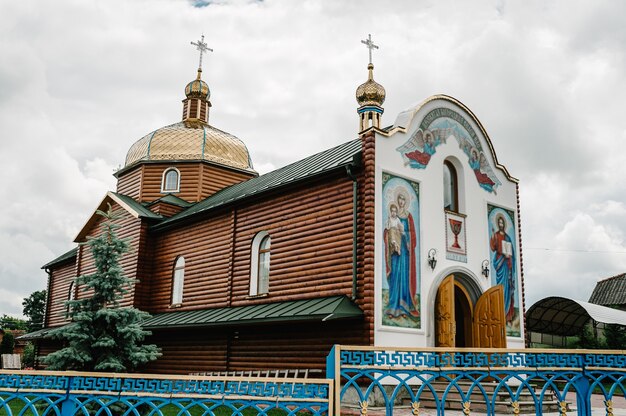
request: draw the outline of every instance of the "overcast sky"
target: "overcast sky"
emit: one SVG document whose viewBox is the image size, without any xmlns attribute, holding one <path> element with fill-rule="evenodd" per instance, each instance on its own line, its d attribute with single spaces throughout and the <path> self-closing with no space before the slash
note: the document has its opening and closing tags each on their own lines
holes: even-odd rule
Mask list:
<svg viewBox="0 0 626 416">
<path fill-rule="evenodd" d="M 616 1 L 371 1 L 222 1 L 150 0 L 56 1 L 0 0 L 0 159 L 3 201 L 0 205 L 0 314 L 22 315 L 22 298 L 47 284 L 42 265 L 73 247 L 72 241 L 107 191 L 116 189 L 112 171 L 123 163 L 129 146 L 148 132 L 179 120 L 184 86 L 195 77 L 198 55 L 190 43 L 204 33 L 209 46 L 215 50 L 204 59 L 204 78 L 212 89 L 210 124 L 236 135 L 248 144 L 256 169 L 262 173 L 356 137 L 357 125 L 355 88 L 366 79 L 367 50 L 360 42 L 369 32 L 380 49 L 374 52 L 375 79 L 387 89 L 383 125 L 391 125 L 399 112 L 433 94 L 444 93 L 459 99 L 476 114 L 490 135 L 500 162 L 520 181 L 522 238 L 527 307 L 544 296 L 560 295 L 587 300 L 597 280 L 626 272 L 626 149 L 626 2 Z"/>
</svg>

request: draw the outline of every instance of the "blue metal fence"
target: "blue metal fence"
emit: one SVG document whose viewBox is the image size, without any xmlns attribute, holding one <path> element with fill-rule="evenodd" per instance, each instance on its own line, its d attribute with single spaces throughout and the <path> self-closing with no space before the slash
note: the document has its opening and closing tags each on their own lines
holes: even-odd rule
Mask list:
<svg viewBox="0 0 626 416">
<path fill-rule="evenodd" d="M 336 345 L 327 358 L 327 379 L 298 379 L 254 377 L 174 376 L 33 371 L 0 371 L 0 416 L 139 415 L 211 416 L 218 415 L 294 415 L 301 413 L 316 415 L 351 414 L 419 415 L 426 413 L 444 415 L 447 410 L 456 409 L 463 414 L 541 414 L 546 413 L 592 415 L 591 402 L 592 393 L 599 397 L 604 415 L 613 416 L 616 398 L 624 406 L 626 395 L 626 353 L 617 351 L 533 350 L 410 349 L 344 346 Z"/>
<path fill-rule="evenodd" d="M 455 408 L 468 415 L 476 411 L 489 415 L 508 413 L 516 414 L 529 413 L 540 415 L 547 411 L 563 415 L 572 413 L 571 408 L 579 415 L 591 415 L 591 396 L 594 392 L 602 397 L 606 415 L 613 415 L 613 402 L 616 397 L 626 398 L 626 354 L 616 351 L 544 350 L 489 350 L 432 348 L 428 349 L 402 349 L 338 346 L 333 348 L 327 359 L 328 378 L 335 379 L 335 402 L 345 408 L 352 406 L 361 414 L 372 413 L 374 407 L 381 407 L 381 413 L 388 415 L 396 414 L 406 407 L 406 414 L 419 415 L 421 409 L 428 407 L 436 409 L 438 415 L 443 415 L 446 409 Z"/>
<path fill-rule="evenodd" d="M 75 415 L 180 415 L 294 415 L 299 412 L 315 415 L 332 415 L 332 409 L 329 405 L 332 397 L 332 381 L 321 379 L 307 379 L 303 380 L 266 378 L 178 376 L 166 376 L 36 371 L 0 372 L 0 415 L 66 416 Z"/>
</svg>

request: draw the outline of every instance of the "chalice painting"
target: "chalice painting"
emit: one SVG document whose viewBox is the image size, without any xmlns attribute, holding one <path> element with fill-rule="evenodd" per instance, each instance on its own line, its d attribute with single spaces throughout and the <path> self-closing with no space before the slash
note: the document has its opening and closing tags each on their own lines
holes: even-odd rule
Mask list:
<svg viewBox="0 0 626 416">
<path fill-rule="evenodd" d="M 466 233 L 465 226 L 465 216 L 461 214 L 450 211 L 446 211 L 446 258 L 457 261 L 463 262 L 467 261 Z"/>
</svg>

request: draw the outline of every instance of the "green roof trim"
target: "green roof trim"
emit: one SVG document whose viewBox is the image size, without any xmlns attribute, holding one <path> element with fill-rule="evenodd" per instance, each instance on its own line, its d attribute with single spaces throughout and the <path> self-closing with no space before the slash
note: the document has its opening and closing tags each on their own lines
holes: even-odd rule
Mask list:
<svg viewBox="0 0 626 416">
<path fill-rule="evenodd" d="M 64 262 L 75 257 L 76 257 L 78 249 L 77 247 L 76 247 L 58 257 L 42 266 L 41 269 L 45 269 L 50 267 Z"/>
<path fill-rule="evenodd" d="M 172 194 L 168 194 L 164 196 L 144 205 L 145 207 L 149 207 L 159 202 L 162 202 L 181 207 L 187 208 L 195 204 L 187 201 L 177 196 Z"/>
<path fill-rule="evenodd" d="M 191 328 L 243 325 L 266 323 L 275 323 L 299 321 L 324 321 L 362 317 L 364 312 L 347 297 L 343 295 L 329 297 L 269 303 L 235 307 L 229 307 L 187 311 L 179 311 L 157 314 L 146 320 L 142 326 L 147 330 L 160 329 Z"/>
<path fill-rule="evenodd" d="M 249 197 L 254 196 L 335 170 L 351 164 L 360 164 L 361 144 L 361 139 L 356 139 L 308 157 L 276 170 L 231 186 L 223 189 L 185 210 L 151 227 L 154 230 L 165 228 L 176 222 L 186 219 L 190 217 Z"/>
<path fill-rule="evenodd" d="M 49 327 L 45 328 L 29 333 L 16 337 L 16 340 L 20 340 L 25 341 L 40 339 L 45 337 L 51 331 L 62 327 L 63 326 L 58 326 L 56 327 Z"/>
<path fill-rule="evenodd" d="M 117 197 L 127 205 L 139 215 L 139 217 L 154 219 L 158 219 L 160 220 L 164 218 L 164 217 L 151 211 L 143 205 L 135 200 L 129 196 L 114 192 L 109 192 Z"/>
</svg>

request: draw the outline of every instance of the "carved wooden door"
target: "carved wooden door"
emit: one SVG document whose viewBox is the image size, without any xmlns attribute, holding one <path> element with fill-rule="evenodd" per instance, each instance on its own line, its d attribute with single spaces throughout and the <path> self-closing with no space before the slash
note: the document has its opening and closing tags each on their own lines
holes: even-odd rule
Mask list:
<svg viewBox="0 0 626 416">
<path fill-rule="evenodd" d="M 474 309 L 473 323 L 474 347 L 499 348 L 506 348 L 506 339 L 504 307 L 504 293 L 502 285 L 496 285 L 485 292 L 478 300 Z"/>
<path fill-rule="evenodd" d="M 456 329 L 454 304 L 454 275 L 450 275 L 443 280 L 439 287 L 436 298 L 435 309 L 436 333 L 436 346 L 441 347 L 455 347 L 455 339 Z"/>
</svg>

